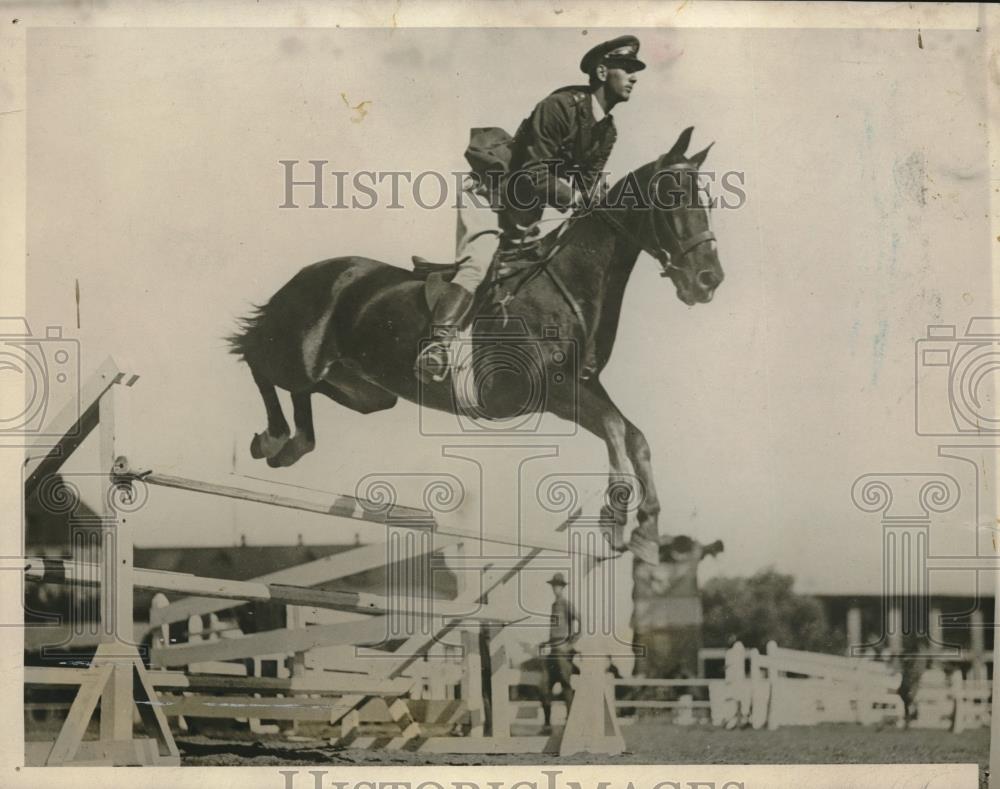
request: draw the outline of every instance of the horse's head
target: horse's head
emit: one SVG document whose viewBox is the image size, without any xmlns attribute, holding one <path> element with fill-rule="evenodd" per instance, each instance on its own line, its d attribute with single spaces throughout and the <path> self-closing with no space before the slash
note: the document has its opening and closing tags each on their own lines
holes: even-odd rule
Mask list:
<svg viewBox="0 0 1000 789">
<path fill-rule="evenodd" d="M 662 276 L 669 276 L 675 285 L 678 298 L 688 305 L 709 302 L 725 276 L 718 257 L 715 237 L 710 228 L 708 199 L 699 186 L 698 174 L 711 146 L 687 159 L 685 154 L 693 129 L 688 127 L 680 136 L 672 148 L 651 165 L 647 190 L 648 210 L 640 232 L 643 248 L 659 260 L 663 269 Z"/>
</svg>

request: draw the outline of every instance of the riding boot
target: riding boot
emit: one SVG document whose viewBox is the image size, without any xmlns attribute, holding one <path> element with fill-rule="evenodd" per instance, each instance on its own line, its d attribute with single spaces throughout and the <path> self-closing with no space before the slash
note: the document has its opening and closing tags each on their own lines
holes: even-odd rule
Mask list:
<svg viewBox="0 0 1000 789">
<path fill-rule="evenodd" d="M 448 345 L 462 329 L 473 304 L 474 295 L 463 286 L 448 282 L 434 307 L 431 320 L 433 340 L 420 351 L 414 366 L 415 372 L 419 379 L 425 383 L 439 382 L 448 376 L 449 369 Z"/>
</svg>

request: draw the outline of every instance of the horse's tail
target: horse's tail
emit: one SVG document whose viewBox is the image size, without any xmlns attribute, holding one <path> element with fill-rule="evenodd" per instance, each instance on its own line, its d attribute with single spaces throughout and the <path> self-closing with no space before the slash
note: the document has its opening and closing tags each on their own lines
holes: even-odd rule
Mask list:
<svg viewBox="0 0 1000 789">
<path fill-rule="evenodd" d="M 251 313 L 237 319 L 238 331 L 224 338 L 229 345 L 229 352 L 240 357 L 246 363 L 254 353 L 265 341 L 265 332 L 264 327 L 268 320 L 267 306 L 253 305 Z"/>
</svg>

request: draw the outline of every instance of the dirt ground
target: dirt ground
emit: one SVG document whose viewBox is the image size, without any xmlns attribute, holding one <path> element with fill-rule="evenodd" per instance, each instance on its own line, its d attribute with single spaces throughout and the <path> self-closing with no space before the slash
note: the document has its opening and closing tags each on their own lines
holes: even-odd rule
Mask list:
<svg viewBox="0 0 1000 789">
<path fill-rule="evenodd" d="M 410 752 L 371 751 L 331 747 L 323 741 L 289 743 L 279 739 L 220 740 L 203 736 L 181 736 L 178 740 L 183 765 L 211 766 L 226 765 L 328 765 L 351 764 L 375 765 L 558 764 L 633 763 L 637 764 L 844 763 L 890 763 L 935 762 L 978 763 L 983 776 L 989 754 L 989 730 L 979 729 L 957 735 L 942 731 L 863 727 L 855 725 L 826 725 L 811 727 L 788 727 L 773 731 L 745 729 L 729 731 L 705 725 L 683 727 L 652 717 L 622 728 L 628 752 L 612 758 L 581 756 L 565 758 L 535 754 L 506 756 L 439 755 Z"/>
<path fill-rule="evenodd" d="M 382 765 L 393 766 L 507 764 L 626 764 L 909 763 L 977 763 L 980 768 L 981 784 L 984 788 L 989 754 L 989 729 L 976 729 L 957 735 L 945 731 L 830 724 L 811 727 L 785 727 L 775 731 L 743 729 L 729 731 L 706 724 L 679 727 L 663 717 L 646 716 L 622 727 L 627 752 L 614 757 L 579 755 L 565 758 L 541 754 L 509 755 L 442 755 L 403 751 L 366 750 L 329 746 L 322 727 L 313 732 L 301 726 L 299 741 L 291 741 L 280 735 L 255 735 L 244 729 L 208 730 L 204 733 L 174 732 L 184 766 Z M 51 720 L 42 725 L 35 722 L 26 733 L 29 739 L 51 739 L 58 733 L 59 721 Z M 97 736 L 96 726 L 89 736 Z"/>
</svg>

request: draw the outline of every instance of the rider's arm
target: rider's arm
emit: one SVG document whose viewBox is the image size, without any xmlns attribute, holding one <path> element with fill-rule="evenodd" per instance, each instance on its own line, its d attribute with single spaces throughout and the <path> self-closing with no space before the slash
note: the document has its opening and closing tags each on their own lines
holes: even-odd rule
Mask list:
<svg viewBox="0 0 1000 789">
<path fill-rule="evenodd" d="M 575 133 L 575 109 L 570 94 L 556 93 L 545 98 L 537 105 L 529 120 L 529 135 L 522 169 L 530 174 L 530 181 L 534 185 L 536 196 L 546 204 L 558 207 L 568 207 L 574 199 L 574 190 L 566 179 L 557 177 L 556 163 L 563 163 L 569 146 Z"/>
</svg>

